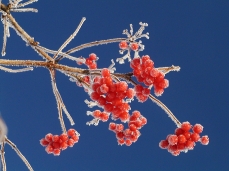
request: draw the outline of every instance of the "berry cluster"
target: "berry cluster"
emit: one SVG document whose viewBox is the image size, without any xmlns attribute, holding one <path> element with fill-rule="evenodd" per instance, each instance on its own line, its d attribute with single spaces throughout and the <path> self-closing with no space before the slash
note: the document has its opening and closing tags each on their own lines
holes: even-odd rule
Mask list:
<svg viewBox="0 0 229 171">
<path fill-rule="evenodd" d="M 134 58 L 133 59 L 130 63 L 130 66 L 133 70 L 133 75 L 137 78 L 138 82 L 142 82 L 143 83 L 147 86 L 154 86 L 154 92 L 156 96 L 159 96 L 163 94 L 165 87 L 166 89 L 169 85 L 169 81 L 168 80 L 164 78 L 164 73 L 155 68 L 154 67 L 154 63 L 147 54 L 146 56 L 142 56 L 142 58 L 138 57 Z"/>
<path fill-rule="evenodd" d="M 134 51 L 137 51 L 139 47 L 140 46 L 136 43 L 131 43 L 128 45 L 129 44 L 125 41 L 121 41 L 119 44 L 120 49 L 126 50 L 124 49 L 130 49 Z"/>
<path fill-rule="evenodd" d="M 124 98 L 133 99 L 135 93 L 134 89 L 130 88 L 128 88 L 128 84 L 127 83 L 123 81 L 114 83 L 111 77 L 109 69 L 105 68 L 101 70 L 101 77 L 97 77 L 95 78 L 93 83 L 91 86 L 92 91 L 90 95 L 90 98 L 95 101 L 96 101 L 97 105 L 104 109 L 104 111 L 108 113 L 112 113 L 112 118 L 115 120 L 119 119 L 123 122 L 127 122 L 129 119 L 129 115 L 128 111 L 130 110 L 130 107 L 128 103 L 123 99 L 126 99 Z"/>
<path fill-rule="evenodd" d="M 132 143 L 137 141 L 139 136 L 141 135 L 139 129 L 140 129 L 147 123 L 147 119 L 141 115 L 142 114 L 138 111 L 133 111 L 131 116 L 130 117 L 128 124 L 128 128 L 124 130 L 124 128 L 123 124 L 116 124 L 111 122 L 109 125 L 109 130 L 113 131 L 116 135 L 117 140 L 119 145 L 123 145 L 124 144 L 128 146 L 130 146 Z"/>
<path fill-rule="evenodd" d="M 95 55 L 97 54 L 91 53 L 88 58 L 85 59 L 85 63 L 84 64 L 88 66 L 89 69 L 96 69 L 97 67 L 97 63 L 96 62 L 98 59 L 99 58 Z M 78 65 L 82 65 L 84 63 L 80 62 L 77 62 Z"/>
<path fill-rule="evenodd" d="M 75 143 L 77 143 L 79 139 L 79 134 L 76 130 L 72 129 L 69 129 L 67 133 L 68 134 L 54 135 L 53 135 L 50 133 L 45 136 L 45 138 L 43 138 L 40 140 L 40 144 L 45 147 L 46 147 L 45 150 L 48 154 L 52 154 L 52 152 L 55 156 L 59 156 L 61 151 L 67 149 L 67 147 L 73 147 Z"/>
<path fill-rule="evenodd" d="M 167 149 L 172 155 L 177 156 L 181 153 L 179 152 L 186 152 L 189 150 L 190 150 L 194 149 L 195 143 L 199 141 L 200 141 L 202 145 L 208 145 L 209 141 L 208 135 L 202 136 L 201 139 L 199 134 L 203 131 L 203 126 L 199 124 L 196 124 L 192 127 L 192 125 L 188 122 L 183 122 L 181 125 L 181 127 L 176 129 L 175 132 L 175 134 L 171 134 L 167 136 L 166 140 L 164 140 L 160 141 L 159 146 L 159 147 L 163 149 Z M 192 128 L 193 132 L 190 132 L 190 129 Z"/>
</svg>

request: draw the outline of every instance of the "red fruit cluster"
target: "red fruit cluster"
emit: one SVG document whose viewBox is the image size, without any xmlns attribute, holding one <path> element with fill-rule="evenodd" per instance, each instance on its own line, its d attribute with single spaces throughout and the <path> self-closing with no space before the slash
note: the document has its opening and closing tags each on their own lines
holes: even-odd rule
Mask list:
<svg viewBox="0 0 229 171">
<path fill-rule="evenodd" d="M 68 134 L 54 135 L 53 135 L 50 133 L 45 136 L 45 138 L 43 138 L 40 140 L 40 144 L 45 147 L 46 147 L 45 150 L 48 154 L 52 154 L 52 152 L 55 156 L 59 156 L 61 151 L 67 149 L 67 147 L 73 147 L 75 143 L 77 143 L 79 139 L 79 134 L 76 130 L 72 129 L 69 129 L 67 133 Z"/>
<path fill-rule="evenodd" d="M 150 93 L 150 89 L 148 88 L 146 88 L 141 85 L 136 85 L 134 89 L 136 92 L 136 98 L 137 98 L 139 102 L 145 102 L 147 100 Z"/>
<path fill-rule="evenodd" d="M 133 111 L 131 117 L 130 115 L 130 119 L 128 123 L 128 128 L 124 130 L 124 128 L 123 124 L 116 124 L 111 122 L 109 125 L 109 130 L 113 131 L 116 135 L 117 140 L 119 145 L 123 145 L 124 144 L 128 146 L 130 146 L 132 143 L 137 141 L 139 136 L 141 135 L 139 129 L 140 129 L 147 123 L 147 119 L 141 115 L 142 114 L 138 111 Z"/>
<path fill-rule="evenodd" d="M 109 118 L 109 114 L 105 112 L 101 112 L 100 110 L 96 110 L 92 112 L 92 116 L 97 119 L 102 120 L 100 121 L 106 122 Z"/>
<path fill-rule="evenodd" d="M 159 147 L 163 149 L 167 149 L 172 155 L 177 156 L 181 153 L 179 152 L 186 152 L 189 150 L 193 150 L 196 142 L 200 141 L 202 145 L 208 145 L 209 141 L 208 135 L 202 136 L 201 139 L 199 134 L 203 131 L 203 126 L 199 124 L 196 124 L 192 127 L 192 125 L 188 122 L 183 122 L 180 128 L 178 128 L 175 130 L 175 134 L 171 134 L 167 136 L 166 140 L 164 140 L 160 141 L 159 146 Z M 190 129 L 192 128 L 193 132 L 190 132 Z"/>
<path fill-rule="evenodd" d="M 154 67 L 154 63 L 147 54 L 146 56 L 142 56 L 142 58 L 138 57 L 139 58 L 132 58 L 134 59 L 130 62 L 130 66 L 133 70 L 133 75 L 137 78 L 138 82 L 142 82 L 143 83 L 147 86 L 154 86 L 154 92 L 156 96 L 159 96 L 163 94 L 165 87 L 166 89 L 169 85 L 169 81 L 168 80 L 164 78 L 164 73 L 155 68 Z"/>
<path fill-rule="evenodd" d="M 90 98 L 95 101 L 97 102 L 98 106 L 99 106 L 105 109 L 103 110 L 108 113 L 112 113 L 112 117 L 114 120 L 119 119 L 123 122 L 127 122 L 129 119 L 129 115 L 128 111 L 130 110 L 130 106 L 129 105 L 124 99 L 126 98 L 131 99 L 135 96 L 135 92 L 132 88 L 128 88 L 128 84 L 127 83 L 123 81 L 115 83 L 112 79 L 110 73 L 110 72 L 107 68 L 103 68 L 101 72 L 101 77 L 97 77 L 94 79 L 94 83 L 91 85 L 92 93 L 90 94 Z"/>
<path fill-rule="evenodd" d="M 85 65 L 87 65 L 89 69 L 96 69 L 97 67 L 97 62 L 96 64 L 97 58 L 96 54 L 92 53 L 91 53 L 88 58 L 85 59 Z M 84 63 L 78 62 L 76 63 L 79 65 L 83 64 Z"/>
<path fill-rule="evenodd" d="M 139 45 L 136 43 L 131 43 L 128 45 L 129 44 L 125 41 L 121 41 L 119 44 L 120 49 L 124 49 L 123 50 L 131 48 L 129 49 L 133 49 L 131 50 L 136 51 L 139 49 Z"/>
</svg>

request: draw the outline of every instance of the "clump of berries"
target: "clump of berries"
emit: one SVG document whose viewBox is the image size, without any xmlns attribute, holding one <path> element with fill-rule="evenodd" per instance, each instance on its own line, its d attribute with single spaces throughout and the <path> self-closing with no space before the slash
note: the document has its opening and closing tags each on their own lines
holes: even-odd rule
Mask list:
<svg viewBox="0 0 229 171">
<path fill-rule="evenodd" d="M 134 89 L 130 88 L 128 88 L 128 84 L 127 83 L 123 81 L 119 82 L 113 82 L 112 78 L 111 77 L 109 69 L 105 68 L 101 70 L 101 77 L 97 77 L 92 81 L 94 81 L 91 87 L 92 93 L 91 91 L 90 97 L 99 107 L 103 108 L 106 113 L 111 113 L 112 115 L 112 119 L 115 120 L 119 119 L 123 122 L 127 122 L 129 119 L 129 115 L 128 111 L 130 110 L 130 106 L 125 99 L 125 98 L 129 99 L 133 99 L 135 93 Z"/>
<path fill-rule="evenodd" d="M 96 60 L 97 62 L 98 58 L 96 55 L 97 54 L 91 53 L 88 58 L 85 59 L 85 63 L 84 64 L 87 65 L 88 68 L 91 69 L 97 69 L 97 65 Z M 83 63 L 81 62 L 77 62 L 78 65 L 82 65 Z"/>
<path fill-rule="evenodd" d="M 147 86 L 154 86 L 154 92 L 156 96 L 159 96 L 163 94 L 165 87 L 166 89 L 169 85 L 169 81 L 163 77 L 166 75 L 160 71 L 158 69 L 154 68 L 154 63 L 147 54 L 146 56 L 142 56 L 142 58 L 139 57 L 133 58 L 131 62 L 130 61 L 130 66 L 133 70 L 133 75 L 137 78 L 138 82 L 144 83 Z"/>
<path fill-rule="evenodd" d="M 121 41 L 119 44 L 120 49 L 127 50 L 125 49 L 130 49 L 134 51 L 136 51 L 140 48 L 139 47 L 138 43 L 134 42 L 136 43 L 129 43 L 128 45 L 127 41 Z"/>
<path fill-rule="evenodd" d="M 77 143 L 79 139 L 80 134 L 75 130 L 73 129 L 69 129 L 67 132 L 67 134 L 55 135 L 50 134 L 52 133 L 48 133 L 45 137 L 40 140 L 40 144 L 45 147 L 46 147 L 45 150 L 48 154 L 54 154 L 54 156 L 59 156 L 61 152 L 61 150 L 64 150 L 68 148 L 69 147 L 73 147 L 75 143 Z"/>
<path fill-rule="evenodd" d="M 109 130 L 113 131 L 116 135 L 117 140 L 119 145 L 124 145 L 129 146 L 133 143 L 137 141 L 139 136 L 141 135 L 139 129 L 140 129 L 147 123 L 147 119 L 141 115 L 142 114 L 138 111 L 133 111 L 131 116 L 130 117 L 128 124 L 128 128 L 124 130 L 124 128 L 123 124 L 116 124 L 112 122 L 109 125 Z"/>
<path fill-rule="evenodd" d="M 176 129 L 175 132 L 175 134 L 171 134 L 167 136 L 166 140 L 164 140 L 160 141 L 159 146 L 159 147 L 163 149 L 167 149 L 172 155 L 177 156 L 181 153 L 179 152 L 186 152 L 189 150 L 193 150 L 195 145 L 195 143 L 199 141 L 202 145 L 208 145 L 209 141 L 209 139 L 207 135 L 200 137 L 200 135 L 198 134 L 202 133 L 203 129 L 203 126 L 199 124 L 195 124 L 192 128 L 192 125 L 188 122 L 183 122 L 181 125 L 181 127 Z M 193 132 L 191 132 L 190 133 L 191 127 Z"/>
</svg>

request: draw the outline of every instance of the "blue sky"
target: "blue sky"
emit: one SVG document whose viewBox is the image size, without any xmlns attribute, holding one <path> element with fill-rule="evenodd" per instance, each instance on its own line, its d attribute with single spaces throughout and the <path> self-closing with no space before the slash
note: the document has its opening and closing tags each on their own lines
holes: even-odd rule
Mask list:
<svg viewBox="0 0 229 171">
<path fill-rule="evenodd" d="M 89 110 L 84 101 L 88 96 L 83 90 L 70 81 L 62 73 L 57 73 L 57 85 L 64 101 L 76 124 L 74 128 L 81 134 L 79 143 L 72 148 L 63 151 L 59 157 L 55 157 L 46 153 L 39 143 L 40 139 L 50 132 L 54 134 L 60 134 L 61 130 L 54 96 L 52 92 L 49 74 L 45 68 L 36 68 L 31 72 L 12 74 L 1 71 L 0 108 L 1 114 L 8 127 L 8 136 L 17 146 L 29 161 L 35 170 L 40 171 L 52 170 L 59 171 L 79 170 L 86 171 L 124 171 L 128 170 L 137 171 L 142 170 L 146 171 L 157 170 L 184 170 L 188 171 L 195 170 L 200 171 L 229 170 L 228 125 L 228 108 L 229 82 L 227 78 L 229 62 L 228 58 L 229 52 L 229 0 L 208 0 L 196 1 L 179 0 L 171 1 L 137 0 L 133 1 L 121 0 L 111 1 L 94 0 L 74 1 L 70 0 L 60 1 L 44 1 L 40 1 L 29 6 L 39 9 L 39 13 L 12 13 L 18 23 L 33 37 L 42 45 L 50 49 L 57 50 L 75 29 L 83 16 L 87 18 L 79 33 L 65 49 L 66 50 L 84 43 L 105 39 L 123 37 L 122 33 L 123 29 L 129 29 L 129 24 L 133 24 L 135 32 L 139 27 L 140 21 L 149 23 L 145 31 L 150 33 L 150 39 L 142 39 L 145 49 L 140 55 L 150 55 L 156 67 L 179 65 L 181 68 L 180 72 L 172 72 L 165 76 L 170 81 L 170 85 L 159 99 L 170 109 L 181 122 L 188 121 L 192 124 L 199 123 L 205 127 L 202 135 L 210 136 L 210 142 L 208 146 L 204 146 L 198 143 L 194 150 L 185 153 L 181 153 L 178 157 L 174 157 L 165 150 L 161 150 L 158 146 L 158 142 L 174 131 L 175 125 L 160 107 L 150 101 L 139 103 L 135 100 L 132 104 L 132 110 L 139 110 L 148 119 L 148 123 L 141 130 L 142 134 L 137 142 L 129 147 L 117 145 L 115 135 L 108 130 L 108 123 L 101 123 L 96 127 L 84 124 L 92 118 L 86 115 L 86 111 Z M 11 28 L 11 36 L 7 42 L 7 53 L 4 59 L 27 59 L 42 60 L 39 56 L 19 38 Z M 74 54 L 74 56 L 87 56 L 91 53 L 96 53 L 100 58 L 97 65 L 101 68 L 109 66 L 111 60 L 120 57 L 118 43 L 85 49 Z M 8 171 L 23 170 L 28 170 L 11 148 L 7 145 L 5 154 Z M 117 72 L 130 72 L 129 64 L 123 65 L 116 64 Z M 71 66 L 76 66 L 73 61 L 63 60 L 62 62 Z M 64 117 L 67 128 L 71 128 L 69 121 Z"/>
</svg>

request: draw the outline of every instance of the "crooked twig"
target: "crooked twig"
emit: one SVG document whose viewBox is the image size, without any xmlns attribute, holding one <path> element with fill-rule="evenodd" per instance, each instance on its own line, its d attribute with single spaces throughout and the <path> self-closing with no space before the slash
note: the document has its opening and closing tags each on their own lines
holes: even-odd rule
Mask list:
<svg viewBox="0 0 229 171">
<path fill-rule="evenodd" d="M 84 16 L 76 29 L 72 35 L 70 35 L 70 36 L 62 45 L 54 56 L 53 59 L 56 59 L 57 55 L 58 57 L 59 52 L 60 52 L 66 47 L 69 42 L 70 44 L 71 39 L 72 41 L 76 35 L 79 31 L 83 24 L 86 19 Z"/>
<path fill-rule="evenodd" d="M 33 171 L 33 169 L 27 160 L 22 154 L 13 142 L 11 142 L 6 136 L 5 139 L 5 143 L 6 141 L 8 145 L 9 144 L 14 150 L 25 164 L 30 171 Z"/>
</svg>

